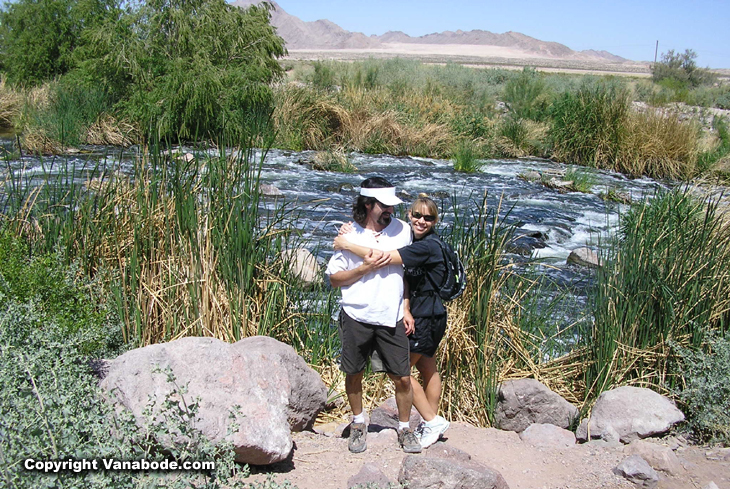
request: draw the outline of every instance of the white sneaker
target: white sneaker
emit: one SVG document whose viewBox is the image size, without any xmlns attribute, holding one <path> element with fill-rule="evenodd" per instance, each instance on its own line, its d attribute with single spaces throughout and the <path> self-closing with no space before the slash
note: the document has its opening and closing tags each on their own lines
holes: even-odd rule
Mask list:
<svg viewBox="0 0 730 489">
<path fill-rule="evenodd" d="M 450 425 L 450 424 L 447 420 L 440 416 L 436 416 L 434 419 L 419 426 L 420 435 L 419 440 L 422 448 L 427 448 L 433 444 L 446 432 Z"/>
</svg>

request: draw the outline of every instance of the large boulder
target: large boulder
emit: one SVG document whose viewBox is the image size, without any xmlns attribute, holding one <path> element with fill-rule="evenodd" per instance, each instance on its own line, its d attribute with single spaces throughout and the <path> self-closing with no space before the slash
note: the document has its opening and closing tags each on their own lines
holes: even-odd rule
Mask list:
<svg viewBox="0 0 730 489">
<path fill-rule="evenodd" d="M 168 414 L 162 409 L 167 398 L 191 404 L 198 398 L 198 411 L 193 423 L 195 428 L 212 441 L 228 440 L 234 444 L 238 463 L 269 464 L 286 459 L 292 448 L 291 430 L 298 431 L 311 427 L 319 411 L 324 407 L 327 390 L 321 379 L 291 347 L 270 337 L 257 336 L 231 344 L 212 338 L 191 337 L 132 350 L 111 361 L 101 385 L 118 404 L 129 409 L 141 426 L 146 422 L 145 410 L 152 406 L 151 417 L 162 422 Z M 239 429 L 232 429 L 235 422 Z"/>
<path fill-rule="evenodd" d="M 408 455 L 404 458 L 399 475 L 399 482 L 410 489 L 508 489 L 509 487 L 501 474 L 497 471 L 473 461 L 462 461 L 437 457 Z"/>
<path fill-rule="evenodd" d="M 635 440 L 666 433 L 675 424 L 685 420 L 684 415 L 674 404 L 671 400 L 649 389 L 629 386 L 624 386 L 615 389 L 603 392 L 598 398 L 591 412 L 590 418 L 584 419 L 576 432 L 576 437 L 582 441 L 599 438 L 610 442 L 617 441 L 624 443 L 630 443 Z"/>
<path fill-rule="evenodd" d="M 520 379 L 504 382 L 499 389 L 495 417 L 497 427 L 503 430 L 522 432 L 533 423 L 552 424 L 567 429 L 579 415 L 578 409 L 562 397 L 535 379 Z"/>
<path fill-rule="evenodd" d="M 598 268 L 601 264 L 599 256 L 594 250 L 586 247 L 581 247 L 571 251 L 566 261 L 568 264 L 573 263 L 580 266 L 592 268 Z"/>
</svg>

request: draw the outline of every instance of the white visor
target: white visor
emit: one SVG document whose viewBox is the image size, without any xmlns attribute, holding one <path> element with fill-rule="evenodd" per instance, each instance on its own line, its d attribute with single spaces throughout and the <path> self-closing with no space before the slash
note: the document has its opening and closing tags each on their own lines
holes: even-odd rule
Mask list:
<svg viewBox="0 0 730 489">
<path fill-rule="evenodd" d="M 376 199 L 381 203 L 387 206 L 395 206 L 404 202 L 395 195 L 395 187 L 388 187 L 384 188 L 360 188 L 360 195 L 368 197 L 372 197 Z"/>
</svg>

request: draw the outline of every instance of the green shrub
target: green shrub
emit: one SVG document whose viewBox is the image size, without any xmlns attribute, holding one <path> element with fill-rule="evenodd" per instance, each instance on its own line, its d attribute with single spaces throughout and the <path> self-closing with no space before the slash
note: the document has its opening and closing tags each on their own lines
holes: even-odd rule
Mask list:
<svg viewBox="0 0 730 489">
<path fill-rule="evenodd" d="M 79 58 L 84 56 L 78 54 L 90 41 L 89 32 L 108 19 L 114 19 L 119 11 L 117 0 L 52 0 L 46 1 L 20 0 L 6 3 L 0 13 L 0 52 L 3 53 L 1 67 L 11 82 L 26 85 L 37 85 L 66 73 L 75 67 Z"/>
<path fill-rule="evenodd" d="M 730 336 L 710 334 L 704 349 L 679 349 L 685 386 L 676 392 L 680 401 L 686 406 L 687 426 L 698 440 L 702 442 L 730 444 L 730 382 Z"/>
<path fill-rule="evenodd" d="M 161 138 L 179 139 L 210 138 L 224 130 L 245 134 L 249 129 L 249 121 L 253 114 L 268 111 L 272 96 L 271 83 L 281 78 L 283 72 L 276 59 L 286 53 L 284 43 L 270 24 L 270 4 L 264 3 L 243 9 L 228 4 L 223 0 L 147 0 L 131 9 L 127 15 L 97 31 L 95 48 L 81 68 L 84 74 L 78 76 L 100 85 L 118 96 L 123 114 L 141 127 L 143 132 Z"/>
<path fill-rule="evenodd" d="M 684 53 L 676 53 L 672 50 L 662 54 L 662 60 L 652 65 L 652 79 L 656 82 L 664 82 L 671 81 L 675 89 L 695 87 L 712 84 L 718 77 L 708 70 L 697 67 L 695 60 L 697 55 L 692 49 L 686 49 Z"/>
</svg>

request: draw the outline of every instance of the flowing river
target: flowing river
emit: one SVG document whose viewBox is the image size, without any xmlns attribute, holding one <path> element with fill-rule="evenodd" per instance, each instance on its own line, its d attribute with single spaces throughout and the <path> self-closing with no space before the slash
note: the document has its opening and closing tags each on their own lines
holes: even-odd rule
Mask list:
<svg viewBox="0 0 730 489">
<path fill-rule="evenodd" d="M 603 200 L 600 195 L 611 190 L 636 202 L 652 195 L 666 184 L 648 178 L 630 179 L 620 174 L 580 167 L 576 171 L 590 174 L 591 189 L 589 193 L 563 192 L 545 186 L 539 181 L 529 181 L 522 177 L 529 172 L 561 176 L 569 166 L 541 159 L 508 159 L 486 160 L 481 170 L 474 173 L 457 173 L 449 160 L 381 155 L 350 154 L 351 162 L 359 169 L 353 173 L 337 173 L 312 170 L 307 163 L 314 153 L 271 150 L 266 154 L 261 175 L 262 183 L 276 187 L 283 195 L 262 199 L 262 206 L 271 209 L 284 201 L 297 204 L 302 216 L 295 222 L 307 244 L 317 255 L 319 261 L 324 264 L 333 252 L 330 243 L 339 226 L 350 219 L 351 206 L 360 182 L 371 176 L 382 176 L 395 184 L 402 199 L 407 202 L 421 192 L 429 193 L 440 206 L 444 221 L 438 226 L 446 231 L 453 221 L 454 206 L 463 214 L 470 214 L 486 194 L 489 208 L 496 209 L 501 199 L 500 213 L 516 228 L 517 238 L 510 250 L 511 259 L 525 264 L 533 274 L 549 277 L 553 283 L 572 286 L 573 294 L 582 300 L 592 273 L 589 269 L 567 264 L 566 259 L 572 250 L 586 246 L 597 249 L 605 245 L 609 236 L 617 229 L 620 213 L 626 210 L 625 205 Z M 130 169 L 134 160 L 134 150 L 94 147 L 85 149 L 84 153 L 61 157 L 5 159 L 4 174 L 11 170 L 25 182 L 50 172 L 63 171 L 68 166 L 76 168 L 76 180 L 87 179 L 90 171 L 100 165 Z M 395 212 L 403 218 L 406 209 L 405 205 Z M 9 148 L 13 140 L 3 139 L 3 147 Z M 180 153 L 192 152 L 191 148 L 179 148 Z"/>
</svg>

